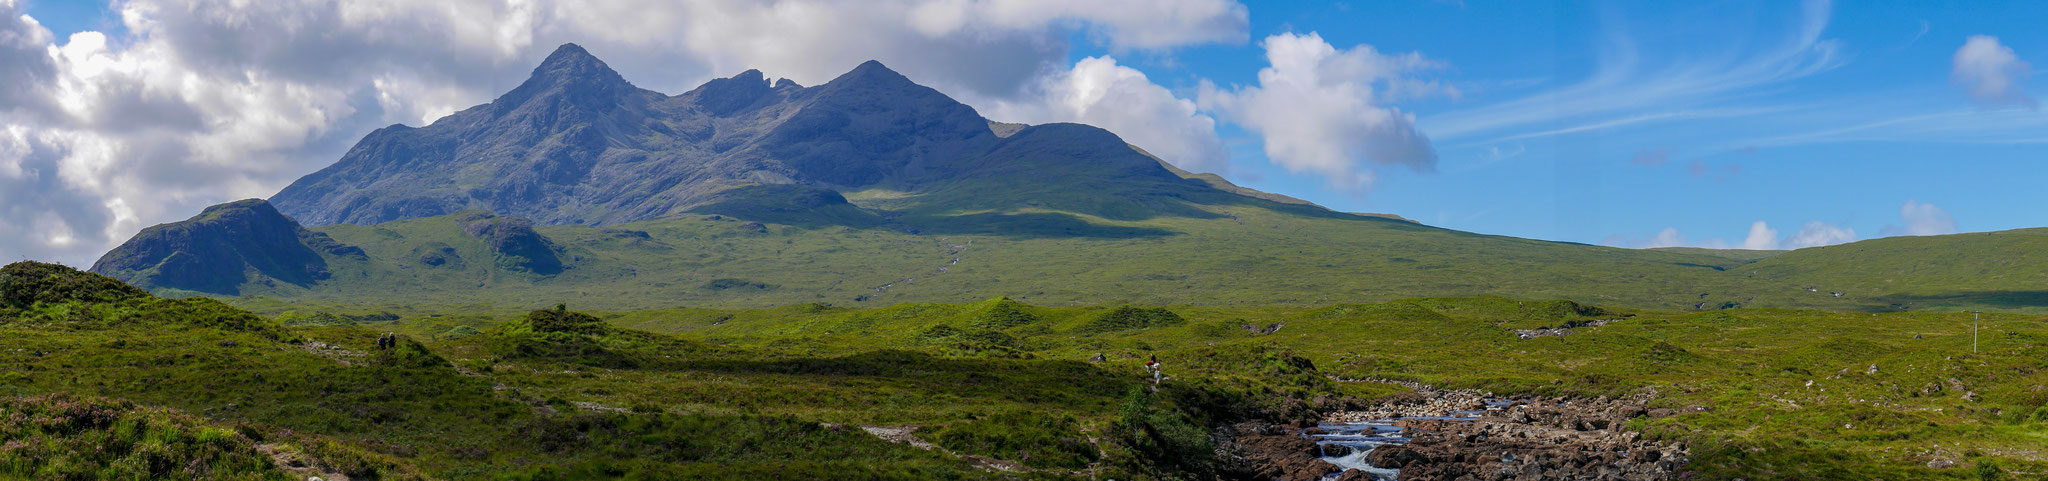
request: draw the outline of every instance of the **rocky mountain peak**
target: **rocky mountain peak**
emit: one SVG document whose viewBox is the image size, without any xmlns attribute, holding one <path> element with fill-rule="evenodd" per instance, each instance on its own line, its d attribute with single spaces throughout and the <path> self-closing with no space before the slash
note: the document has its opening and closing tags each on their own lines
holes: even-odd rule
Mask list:
<svg viewBox="0 0 2048 481">
<path fill-rule="evenodd" d="M 568 99 L 569 103 L 594 106 L 614 102 L 620 97 L 638 92 L 637 88 L 603 62 L 578 45 L 571 43 L 559 47 L 534 69 L 529 78 L 518 87 L 493 102 L 501 112 L 506 112 L 539 98 L 558 97 Z"/>
<path fill-rule="evenodd" d="M 770 94 L 773 90 L 762 72 L 750 69 L 732 77 L 712 80 L 682 95 L 686 97 L 693 97 L 695 102 L 707 112 L 716 115 L 726 115 L 751 105 Z"/>
</svg>

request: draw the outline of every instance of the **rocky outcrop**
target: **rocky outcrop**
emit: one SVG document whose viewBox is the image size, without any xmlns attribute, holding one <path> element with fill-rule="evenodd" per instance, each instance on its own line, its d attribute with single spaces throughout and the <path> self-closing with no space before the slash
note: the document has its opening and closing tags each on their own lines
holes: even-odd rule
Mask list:
<svg viewBox="0 0 2048 481">
<path fill-rule="evenodd" d="M 262 199 L 250 199 L 213 206 L 187 220 L 150 227 L 103 256 L 90 270 L 148 289 L 174 289 L 235 296 L 249 283 L 282 283 L 306 288 L 329 277 L 328 259 L 364 259 L 365 253 L 359 248 L 338 243 L 325 234 L 309 231 Z"/>
<path fill-rule="evenodd" d="M 1217 445 L 1222 474 L 1231 479 L 1247 479 L 1285 481 L 1308 481 L 1321 480 L 1326 475 L 1338 472 L 1340 468 L 1318 458 L 1336 453 L 1328 453 L 1314 441 L 1304 437 L 1297 431 L 1278 426 L 1259 423 L 1244 423 L 1220 428 L 1211 436 Z"/>
<path fill-rule="evenodd" d="M 1639 399 L 1620 400 L 1598 399 L 1591 400 L 1537 399 L 1520 401 L 1507 408 L 1488 411 L 1486 415 L 1471 421 L 1420 419 L 1401 420 L 1410 443 L 1380 447 L 1367 455 L 1366 461 L 1378 467 L 1399 469 L 1402 480 L 1466 479 L 1484 481 L 1569 479 L 1582 480 L 1674 480 L 1690 453 L 1679 443 L 1648 440 L 1621 428 L 1628 419 L 1652 414 Z"/>
<path fill-rule="evenodd" d="M 1601 320 L 1579 321 L 1570 322 L 1558 327 L 1550 327 L 1535 329 L 1519 329 L 1514 331 L 1519 338 L 1525 340 L 1543 337 L 1553 337 L 1566 336 L 1572 334 L 1578 329 L 1599 327 L 1613 322 L 1617 322 L 1624 319 L 1599 319 Z"/>
</svg>

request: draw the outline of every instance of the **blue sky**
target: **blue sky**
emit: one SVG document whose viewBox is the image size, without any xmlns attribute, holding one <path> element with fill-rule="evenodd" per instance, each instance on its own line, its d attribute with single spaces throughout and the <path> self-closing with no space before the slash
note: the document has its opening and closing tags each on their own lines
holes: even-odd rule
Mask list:
<svg viewBox="0 0 2048 481">
<path fill-rule="evenodd" d="M 1200 0 L 686 0 L 351 2 L 334 0 L 0 0 L 0 135 L 0 257 L 51 259 L 82 266 L 148 225 L 182 219 L 210 204 L 272 194 L 290 181 L 327 165 L 372 129 L 395 123 L 418 125 L 505 93 L 562 42 L 580 43 L 640 86 L 672 94 L 752 67 L 811 86 L 874 58 L 1001 121 L 1093 123 L 1190 170 L 1216 171 L 1243 185 L 1306 199 L 1338 210 L 1397 214 L 1432 225 L 1483 233 L 1628 247 L 1689 246 L 1792 248 L 1895 235 L 1986 231 L 2045 226 L 2039 182 L 2048 178 L 2048 120 L 2036 99 L 2048 90 L 2048 35 L 2040 34 L 2037 2 L 1504 2 L 1409 0 L 1326 2 Z"/>
<path fill-rule="evenodd" d="M 1434 225 L 1470 231 L 1589 243 L 1640 245 L 1670 227 L 1696 245 L 1716 238 L 1739 246 L 1756 220 L 1789 235 L 1811 220 L 1853 229 L 1859 238 L 1881 237 L 1887 226 L 1904 226 L 1898 211 L 1910 199 L 1950 212 L 1962 232 L 2045 226 L 2042 181 L 2048 179 L 2048 128 L 2035 112 L 1985 112 L 1950 81 L 1952 58 L 1969 35 L 1993 35 L 2025 59 L 2048 59 L 2036 4 L 2017 2 L 1956 7 L 1932 2 L 1863 2 L 1832 6 L 1820 38 L 1835 45 L 1837 62 L 1808 75 L 1768 80 L 1718 93 L 1671 92 L 1649 98 L 1670 103 L 1621 104 L 1601 114 L 1535 121 L 1472 135 L 1434 135 L 1440 119 L 1579 84 L 1598 74 L 1620 44 L 1632 44 L 1638 58 L 1632 82 L 1654 82 L 1663 71 L 1719 72 L 1770 56 L 1801 31 L 1802 7 L 1792 2 L 1421 2 L 1252 2 L 1250 43 L 1191 48 L 1164 55 L 1129 55 L 1120 58 L 1176 89 L 1193 89 L 1200 78 L 1220 83 L 1251 83 L 1264 62 L 1256 40 L 1273 34 L 1317 32 L 1336 47 L 1369 44 L 1384 52 L 1417 52 L 1448 65 L 1432 75 L 1462 88 L 1462 98 L 1399 104 L 1433 140 L 1441 160 L 1434 174 L 1385 168 L 1382 179 L 1363 194 L 1328 188 L 1316 174 L 1292 174 L 1265 160 L 1256 137 L 1225 127 L 1237 180 L 1251 187 L 1293 195 L 1341 210 L 1395 213 Z M 1985 123 L 1986 136 L 1961 137 L 1900 126 L 1831 138 L 1782 138 L 1884 121 L 1943 114 L 1956 116 L 1952 123 Z M 1518 140 L 1504 138 L 1647 117 L 1656 120 Z M 1640 165 L 1634 160 L 1642 153 L 1664 152 L 1661 165 Z M 1997 126 L 2011 116 L 2033 117 L 2031 125 Z M 1075 50 L 1074 56 L 1111 54 L 1096 48 Z M 2042 91 L 2038 75 L 2029 90 Z"/>
</svg>

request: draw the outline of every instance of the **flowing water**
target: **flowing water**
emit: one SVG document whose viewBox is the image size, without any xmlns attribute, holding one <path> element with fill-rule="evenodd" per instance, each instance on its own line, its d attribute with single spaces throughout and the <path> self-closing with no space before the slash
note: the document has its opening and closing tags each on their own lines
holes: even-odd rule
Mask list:
<svg viewBox="0 0 2048 481">
<path fill-rule="evenodd" d="M 1318 425 L 1321 434 L 1311 434 L 1307 436 L 1322 446 L 1339 445 L 1350 448 L 1350 453 L 1340 456 L 1322 456 L 1321 459 L 1339 467 L 1340 471 L 1326 476 L 1325 480 L 1334 480 L 1346 471 L 1358 468 L 1374 475 L 1376 479 L 1393 480 L 1398 476 L 1398 469 L 1381 468 L 1370 465 L 1365 459 L 1374 448 L 1382 446 L 1404 444 L 1411 440 L 1396 423 L 1404 419 L 1467 421 L 1475 420 L 1487 411 L 1502 409 L 1513 403 L 1504 399 L 1486 399 L 1487 410 L 1454 411 L 1448 416 L 1412 416 L 1375 419 L 1346 423 L 1326 423 Z"/>
</svg>

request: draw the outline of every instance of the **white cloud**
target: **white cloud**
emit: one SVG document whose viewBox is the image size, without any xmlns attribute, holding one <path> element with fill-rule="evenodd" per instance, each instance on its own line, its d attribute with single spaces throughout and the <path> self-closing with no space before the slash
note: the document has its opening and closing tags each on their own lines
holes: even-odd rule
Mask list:
<svg viewBox="0 0 2048 481">
<path fill-rule="evenodd" d="M 939 36 L 980 25 L 999 26 L 1005 28 L 1033 28 L 1059 20 L 1086 19 L 1093 25 L 1092 33 L 1106 38 L 1108 45 L 1116 49 L 1173 47 L 1180 45 L 1217 42 L 1243 42 L 1246 38 L 1249 19 L 1247 9 L 1236 1 L 1216 0 L 942 0 L 923 2 L 911 9 L 911 24 L 926 35 Z"/>
<path fill-rule="evenodd" d="M 293 179 L 332 162 L 366 132 L 393 123 L 421 124 L 506 92 L 558 44 L 582 44 L 643 87 L 674 93 L 751 67 L 814 86 L 872 58 L 977 107 L 1004 103 L 1048 113 L 1046 118 L 1129 125 L 1126 137 L 1186 165 L 1221 165 L 1206 116 L 1112 61 L 1067 67 L 1067 40 L 1074 31 L 1120 51 L 1246 40 L 1247 10 L 1233 0 L 1151 0 L 1119 2 L 1076 0 L 591 0 L 264 0 L 123 0 L 113 4 L 126 33 L 115 38 L 89 31 L 60 40 L 23 12 L 19 0 L 0 0 L 0 154 L 0 233 L 0 257 L 24 256 L 83 265 L 145 225 L 182 219 L 215 202 L 269 195 Z M 1079 80 L 1110 82 L 1087 109 L 1025 103 L 1069 100 L 1040 87 Z"/>
<path fill-rule="evenodd" d="M 1899 213 L 1901 224 L 1893 226 L 1887 226 L 1880 231 L 1885 235 L 1897 235 L 1916 236 L 1953 234 L 1958 232 L 1957 223 L 1949 213 L 1935 205 L 1922 203 L 1909 199 L 1900 209 Z"/>
<path fill-rule="evenodd" d="M 1418 54 L 1386 55 L 1365 44 L 1338 51 L 1314 32 L 1307 35 L 1283 34 L 1268 37 L 1262 42 L 1270 66 L 1259 71 L 1257 86 L 1240 86 L 1226 90 L 1204 83 L 1198 97 L 1202 106 L 1263 136 L 1265 153 L 1273 162 L 1293 172 L 1308 172 L 1326 176 L 1334 186 L 1359 192 L 1370 185 L 1375 177 L 1370 165 L 1405 166 L 1418 171 L 1433 171 L 1438 157 L 1426 136 L 1415 128 L 1413 115 L 1383 105 L 1388 98 L 1398 96 L 1454 95 L 1457 91 L 1406 77 L 1409 73 L 1441 67 Z"/>
<path fill-rule="evenodd" d="M 1667 227 L 1661 231 L 1655 236 L 1643 243 L 1642 247 L 1647 248 L 1679 247 L 1692 246 L 1696 245 L 1693 243 L 1688 243 L 1682 235 L 1674 228 Z M 1701 245 L 1714 245 L 1718 243 L 1718 240 L 1710 240 Z"/>
<path fill-rule="evenodd" d="M 1612 235 L 1603 240 L 1602 244 L 1607 246 L 1646 249 L 1676 247 L 1694 247 L 1716 249 L 1725 249 L 1730 247 L 1725 240 L 1717 239 L 1693 240 L 1687 238 L 1674 227 L 1666 227 L 1653 236 L 1643 239 L 1639 239 L 1624 235 Z"/>
<path fill-rule="evenodd" d="M 1168 90 L 1151 82 L 1141 71 L 1120 65 L 1111 57 L 1091 57 L 1077 62 L 1071 70 L 1044 77 L 1031 95 L 1017 101 L 996 101 L 984 114 L 996 120 L 1031 123 L 1076 122 L 1102 127 L 1118 134 L 1126 141 L 1184 169 L 1196 172 L 1228 173 L 1228 152 L 1216 132 L 1214 119 L 1198 112 L 1194 102 L 1176 97 Z"/>
<path fill-rule="evenodd" d="M 1639 240 L 1619 235 L 1609 237 L 1602 243 L 1610 246 L 1640 248 L 1682 247 L 1694 247 L 1714 249 L 1729 249 L 1734 248 L 1756 250 L 1796 249 L 1845 243 L 1857 240 L 1857 236 L 1853 229 L 1842 227 L 1819 221 L 1809 221 L 1798 231 L 1789 236 L 1779 237 L 1779 231 L 1763 221 L 1756 221 L 1751 224 L 1746 236 L 1740 244 L 1732 244 L 1720 238 L 1713 238 L 1698 240 L 1687 239 L 1677 229 L 1668 227 L 1649 238 Z"/>
<path fill-rule="evenodd" d="M 1774 250 L 1779 248 L 1778 230 L 1769 227 L 1765 221 L 1757 221 L 1752 224 L 1748 235 L 1742 244 L 1742 249 L 1757 250 Z"/>
<path fill-rule="evenodd" d="M 1853 229 L 1834 225 L 1819 221 L 1809 221 L 1801 229 L 1785 239 L 1782 243 L 1783 248 L 1796 249 L 1832 245 L 1856 241 L 1857 235 Z"/>
<path fill-rule="evenodd" d="M 1997 108 L 2016 107 L 2032 109 L 2038 108 L 2038 102 L 2025 93 L 2024 85 L 2032 73 L 2032 66 L 2027 62 L 2020 60 L 2012 49 L 2001 44 L 1995 36 L 1975 35 L 1968 38 L 1963 46 L 1954 53 L 1951 75 L 1951 81 L 1963 89 L 1973 102 L 1985 108 Z"/>
</svg>

